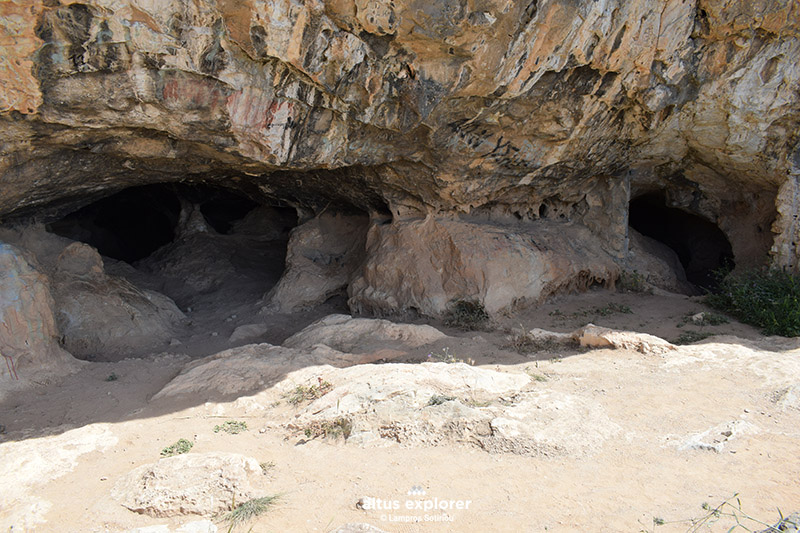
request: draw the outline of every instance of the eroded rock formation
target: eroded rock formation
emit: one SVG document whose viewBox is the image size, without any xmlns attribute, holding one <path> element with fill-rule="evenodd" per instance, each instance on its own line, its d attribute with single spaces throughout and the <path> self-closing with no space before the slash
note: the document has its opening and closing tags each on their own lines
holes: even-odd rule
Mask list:
<svg viewBox="0 0 800 533">
<path fill-rule="evenodd" d="M 325 265 L 298 266 L 315 254 L 290 246 L 288 273 L 265 303 L 286 311 L 318 301 L 347 285 L 352 309 L 382 312 L 409 309 L 440 315 L 454 298 L 478 298 L 493 312 L 595 281 L 613 283 L 620 269 L 654 265 L 652 280 L 674 290 L 685 282 L 669 254 L 632 258 L 629 245 L 629 203 L 642 196 L 662 202 L 651 224 L 667 223 L 658 213 L 690 214 L 719 229 L 719 251 L 698 266 L 704 273 L 732 259 L 737 266 L 756 266 L 769 258 L 780 266 L 797 267 L 800 93 L 800 6 L 792 0 L 640 0 L 636 1 L 474 0 L 369 2 L 358 0 L 141 1 L 0 1 L 1 84 L 0 89 L 0 217 L 5 222 L 52 221 L 115 192 L 137 185 L 180 182 L 232 189 L 260 204 L 295 208 L 301 224 L 321 213 L 363 217 L 364 226 L 329 235 L 306 224 L 294 234 L 293 244 L 306 248 L 318 240 Z M 674 228 L 680 263 L 695 265 L 692 218 Z M 327 275 L 309 295 L 300 295 L 292 281 Z M 530 245 L 494 246 L 498 234 L 529 239 Z M 333 271 L 328 263 L 358 257 L 363 251 L 366 262 Z M 483 246 L 500 252 L 481 252 L 459 262 L 452 253 Z M 351 246 L 369 232 L 365 248 Z M 517 276 L 516 263 L 531 279 Z"/>
</svg>

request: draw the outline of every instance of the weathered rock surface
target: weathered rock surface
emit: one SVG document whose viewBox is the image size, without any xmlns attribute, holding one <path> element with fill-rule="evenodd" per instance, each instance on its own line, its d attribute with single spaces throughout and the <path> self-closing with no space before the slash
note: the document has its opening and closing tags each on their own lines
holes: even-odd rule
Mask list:
<svg viewBox="0 0 800 533">
<path fill-rule="evenodd" d="M 592 235 L 580 237 L 589 251 L 594 240 L 615 257 L 625 258 L 628 200 L 642 194 L 662 190 L 670 206 L 697 214 L 719 226 L 729 239 L 738 265 L 755 265 L 771 250 L 777 264 L 797 266 L 797 255 L 800 97 L 795 89 L 800 78 L 800 8 L 795 1 L 662 0 L 433 2 L 398 0 L 388 5 L 347 0 L 219 2 L 143 2 L 94 0 L 69 4 L 36 0 L 23 6 L 15 1 L 0 2 L 0 40 L 6 52 L 0 62 L 0 120 L 4 141 L 0 154 L 0 217 L 53 217 L 127 186 L 176 181 L 215 183 L 238 188 L 257 199 L 318 213 L 328 205 L 354 207 L 400 220 L 434 214 L 466 213 L 499 219 L 562 219 L 587 227 Z M 380 294 L 376 301 L 361 295 L 364 307 L 384 307 Z"/>
<path fill-rule="evenodd" d="M 4 525 L 35 529 L 39 523 L 44 522 L 44 516 L 53 505 L 38 492 L 43 485 L 74 470 L 78 464 L 78 458 L 91 452 L 108 450 L 117 444 L 118 439 L 113 433 L 108 424 L 94 424 L 66 431 L 59 435 L 0 443 L 0 452 L 3 458 L 3 474 L 8 482 L 0 483 L 0 504 Z"/>
<path fill-rule="evenodd" d="M 368 353 L 383 349 L 402 349 L 417 348 L 447 338 L 445 334 L 431 326 L 395 323 L 387 320 L 356 318 L 346 315 L 330 315 L 315 322 L 284 341 L 283 346 L 303 350 L 311 349 L 315 346 L 321 344 L 342 352 L 357 353 Z"/>
<path fill-rule="evenodd" d="M 626 349 L 635 351 L 645 354 L 655 354 L 660 355 L 675 350 L 675 346 L 661 338 L 649 334 L 626 331 L 616 331 L 609 328 L 601 327 L 590 324 L 579 330 L 574 336 L 581 346 L 595 348 L 605 348 L 612 347 L 618 349 Z"/>
<path fill-rule="evenodd" d="M 52 296 L 52 313 L 57 323 L 51 327 L 43 326 L 54 344 L 61 339 L 65 348 L 72 354 L 82 359 L 115 360 L 166 344 L 185 317 L 170 299 L 158 293 L 138 288 L 121 278 L 106 274 L 104 263 L 97 250 L 83 243 L 75 243 L 48 233 L 40 227 L 30 227 L 19 232 L 4 231 L 3 238 L 26 248 L 37 259 L 42 271 L 35 283 L 29 280 L 25 298 L 36 298 L 45 301 Z M 33 331 L 30 335 L 17 332 L 15 342 L 35 342 L 42 335 Z M 38 347 L 30 352 L 38 357 L 47 357 L 48 350 Z M 30 325 L 35 328 L 36 321 L 32 317 Z"/>
<path fill-rule="evenodd" d="M 329 378 L 336 385 L 333 390 L 304 407 L 288 427 L 296 431 L 333 426 L 343 419 L 347 419 L 349 429 L 348 442 L 371 446 L 394 441 L 403 445 L 441 445 L 457 443 L 477 446 L 491 453 L 512 453 L 524 455 L 586 454 L 598 450 L 604 441 L 618 432 L 619 428 L 600 408 L 572 395 L 542 391 L 530 390 L 531 379 L 528 375 L 503 373 L 459 363 L 426 363 L 417 365 L 362 365 L 338 370 Z M 303 382 L 303 376 L 314 377 L 318 369 L 295 372 L 289 378 L 289 383 Z"/>
<path fill-rule="evenodd" d="M 0 354 L 3 360 L 0 364 L 0 382 L 29 378 L 31 374 L 47 369 L 55 373 L 63 373 L 76 366 L 73 358 L 58 343 L 59 335 L 54 313 L 54 305 L 47 276 L 41 272 L 30 255 L 11 245 L 0 242 Z"/>
<path fill-rule="evenodd" d="M 618 267 L 611 256 L 601 247 L 593 243 L 587 229 L 572 225 L 544 221 L 522 226 L 502 226 L 427 218 L 423 220 L 400 222 L 389 225 L 374 225 L 370 230 L 367 243 L 367 259 L 359 277 L 354 280 L 349 289 L 351 309 L 387 314 L 406 309 L 433 316 L 442 315 L 458 300 L 479 300 L 490 315 L 527 303 L 534 303 L 556 292 L 585 289 L 593 283 L 604 282 L 612 285 L 618 274 Z"/>
<path fill-rule="evenodd" d="M 140 466 L 118 481 L 114 487 L 112 496 L 124 506 L 133 511 L 156 517 L 166 517 L 189 514 L 209 516 L 231 509 L 233 502 L 244 502 L 254 497 L 262 471 L 257 460 L 239 454 L 218 452 L 201 454 L 190 453 L 162 459 L 153 464 Z"/>
<path fill-rule="evenodd" d="M 680 449 L 685 450 L 689 449 L 711 451 L 719 453 L 724 449 L 729 442 L 743 435 L 753 434 L 759 432 L 759 428 L 753 424 L 742 420 L 736 420 L 723 423 L 702 432 L 688 436 L 680 446 Z"/>
<path fill-rule="evenodd" d="M 384 530 L 378 528 L 369 524 L 363 523 L 347 523 L 331 531 L 330 533 L 385 533 Z"/>
<path fill-rule="evenodd" d="M 365 250 L 366 235 L 369 222 L 366 217 L 328 215 L 324 213 L 292 230 L 287 247 L 286 269 L 277 285 L 271 289 L 265 298 L 268 309 L 278 312 L 292 312 L 323 302 L 332 295 L 345 289 L 354 273 L 361 264 Z"/>
<path fill-rule="evenodd" d="M 173 531 L 176 533 L 217 533 L 218 529 L 216 525 L 209 520 L 198 520 L 189 522 L 180 526 Z M 154 526 L 148 526 L 129 530 L 125 533 L 172 533 L 173 530 L 168 526 L 164 525 L 158 525 Z"/>
</svg>

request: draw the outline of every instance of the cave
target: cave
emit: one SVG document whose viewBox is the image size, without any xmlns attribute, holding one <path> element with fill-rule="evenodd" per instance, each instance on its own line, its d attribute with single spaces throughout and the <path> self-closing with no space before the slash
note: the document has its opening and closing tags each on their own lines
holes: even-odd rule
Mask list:
<svg viewBox="0 0 800 533">
<path fill-rule="evenodd" d="M 719 271 L 732 270 L 735 265 L 731 244 L 722 230 L 713 223 L 699 216 L 677 208 L 669 207 L 664 193 L 647 193 L 631 200 L 629 211 L 629 225 L 637 231 L 666 245 L 676 253 L 685 272 L 687 281 L 704 290 L 713 290 L 717 284 Z"/>
<path fill-rule="evenodd" d="M 156 184 L 128 188 L 89 204 L 47 225 L 47 229 L 52 233 L 94 246 L 103 256 L 130 263 L 145 259 L 161 247 L 174 241 L 181 213 L 182 204 L 198 205 L 205 221 L 218 234 L 229 234 L 234 223 L 246 217 L 259 203 L 239 193 L 226 189 L 203 186 L 192 186 L 177 184 Z"/>
<path fill-rule="evenodd" d="M 130 188 L 94 202 L 47 225 L 47 229 L 52 233 L 93 246 L 104 256 L 130 263 L 143 259 L 159 248 L 171 242 L 174 238 L 181 207 L 178 196 L 166 186 L 153 185 Z"/>
</svg>

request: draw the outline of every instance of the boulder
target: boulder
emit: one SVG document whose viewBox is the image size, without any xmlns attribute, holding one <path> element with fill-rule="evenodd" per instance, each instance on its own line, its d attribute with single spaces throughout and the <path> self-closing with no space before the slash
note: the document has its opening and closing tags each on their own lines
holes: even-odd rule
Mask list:
<svg viewBox="0 0 800 533">
<path fill-rule="evenodd" d="M 349 305 L 353 311 L 389 314 L 404 311 L 413 311 L 430 316 L 442 316 L 459 300 L 479 301 L 491 316 L 521 305 L 537 303 L 553 293 L 584 290 L 595 283 L 612 284 L 618 275 L 619 268 L 611 257 L 590 236 L 585 228 L 569 224 L 545 221 L 511 226 L 450 220 L 437 220 L 430 217 L 423 220 L 402 221 L 386 225 L 372 225 L 367 242 L 367 259 L 358 276 L 349 287 Z"/>
<path fill-rule="evenodd" d="M 277 312 L 292 312 L 321 303 L 333 295 L 344 290 L 353 274 L 363 259 L 366 236 L 369 223 L 366 217 L 338 215 L 329 215 L 324 213 L 293 229 L 287 247 L 286 268 L 280 280 L 265 297 L 267 309 Z"/>
<path fill-rule="evenodd" d="M 658 337 L 643 333 L 624 331 L 619 331 L 590 324 L 574 332 L 573 337 L 577 339 L 581 346 L 593 348 L 609 348 L 633 350 L 645 354 L 663 355 L 676 349 L 674 345 Z"/>
<path fill-rule="evenodd" d="M 192 514 L 210 517 L 224 511 L 230 510 L 234 502 L 244 502 L 256 496 L 255 490 L 262 471 L 256 459 L 233 453 L 212 452 L 203 454 L 189 453 L 162 459 L 155 463 L 141 466 L 128 473 L 115 484 L 112 493 L 113 498 L 132 511 L 155 517 L 165 517 Z"/>
<path fill-rule="evenodd" d="M 43 371 L 55 374 L 64 374 L 76 369 L 78 363 L 59 344 L 59 332 L 56 321 L 50 281 L 30 254 L 9 244 L 0 241 L 0 356 L 0 381 L 4 382 L 13 380 L 28 379 Z"/>
<path fill-rule="evenodd" d="M 96 250 L 87 244 L 74 243 L 67 246 L 57 258 L 55 265 L 53 294 L 56 302 L 58 323 L 66 348 L 76 356 L 85 359 L 109 361 L 143 353 L 147 350 L 162 347 L 172 338 L 185 316 L 168 297 L 152 291 L 139 289 L 122 278 L 106 275 L 102 258 Z"/>
<path fill-rule="evenodd" d="M 283 346 L 298 349 L 310 349 L 317 345 L 322 344 L 339 351 L 353 353 L 367 353 L 383 349 L 399 348 L 404 349 L 417 348 L 447 338 L 445 334 L 431 326 L 396 323 L 387 320 L 360 318 L 337 314 L 328 316 L 313 323 L 284 341 Z"/>
</svg>

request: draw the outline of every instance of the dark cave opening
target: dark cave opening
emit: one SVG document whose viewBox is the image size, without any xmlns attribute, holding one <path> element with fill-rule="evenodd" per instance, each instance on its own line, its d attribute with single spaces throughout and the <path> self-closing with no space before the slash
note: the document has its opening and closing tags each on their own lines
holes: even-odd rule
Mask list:
<svg viewBox="0 0 800 533">
<path fill-rule="evenodd" d="M 146 257 L 159 248 L 171 242 L 175 236 L 175 228 L 180 216 L 181 206 L 178 196 L 169 187 L 161 185 L 149 185 L 130 188 L 94 202 L 47 225 L 48 231 L 67 238 L 86 243 L 96 248 L 102 255 L 131 263 Z"/>
<path fill-rule="evenodd" d="M 179 184 L 155 184 L 128 188 L 94 202 L 47 225 L 49 232 L 94 246 L 102 255 L 129 263 L 133 263 L 148 257 L 160 248 L 174 241 L 180 220 L 182 208 L 189 204 L 197 205 L 206 223 L 218 233 L 229 234 L 236 223 L 242 220 L 261 204 L 243 195 L 227 189 L 204 186 L 194 186 Z M 294 217 L 294 210 L 282 209 L 291 213 L 280 215 L 284 221 Z"/>
<path fill-rule="evenodd" d="M 713 290 L 717 282 L 716 272 L 722 269 L 732 269 L 734 265 L 734 257 L 731 245 L 726 236 L 718 226 L 701 217 L 667 205 L 665 196 L 661 193 L 649 193 L 631 200 L 629 210 L 629 225 L 638 232 L 661 242 L 675 251 L 685 271 L 687 280 L 700 288 Z"/>
</svg>

